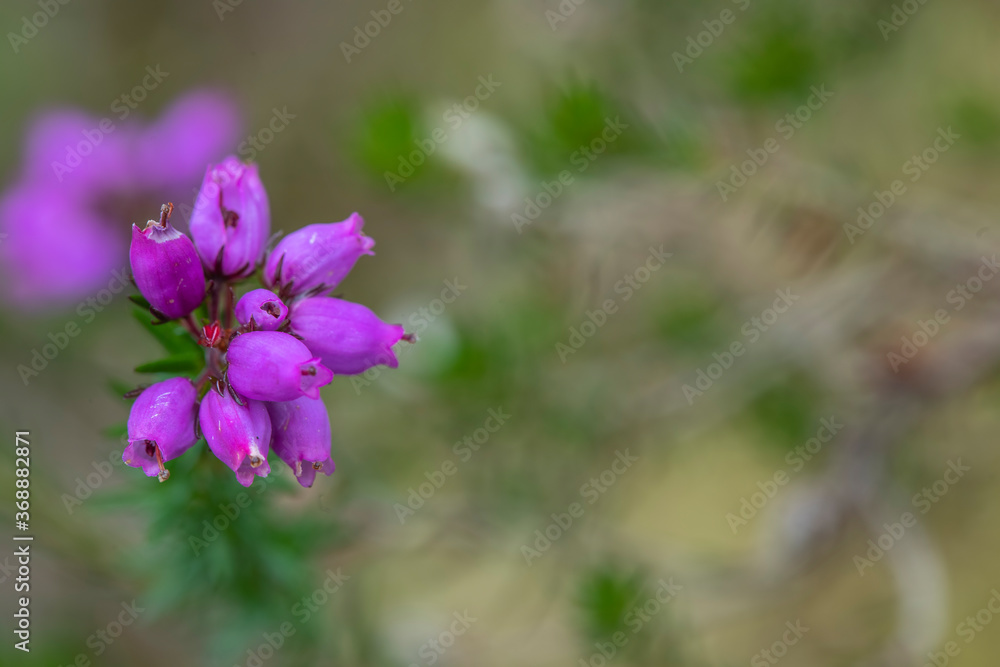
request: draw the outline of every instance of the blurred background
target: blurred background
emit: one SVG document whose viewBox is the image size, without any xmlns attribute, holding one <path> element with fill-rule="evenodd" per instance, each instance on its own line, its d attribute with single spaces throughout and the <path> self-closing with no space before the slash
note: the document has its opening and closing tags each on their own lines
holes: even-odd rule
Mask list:
<svg viewBox="0 0 1000 667">
<path fill-rule="evenodd" d="M 19 2 L 1 6 L 0 176 L 9 196 L 41 153 L 27 137 L 42 112 L 71 107 L 95 119 L 117 118 L 123 94 L 135 102 L 128 121 L 152 124 L 194 89 L 226 94 L 239 115 L 220 131 L 221 144 L 187 175 L 139 192 L 121 184 L 95 235 L 81 235 L 76 252 L 124 266 L 130 224 L 153 217 L 164 200 L 190 207 L 206 163 L 232 152 L 259 165 L 277 231 L 343 219 L 358 210 L 377 245 L 337 290 L 420 336 L 417 345 L 399 345 L 400 366 L 337 379 L 322 392 L 331 414 L 336 474 L 302 490 L 283 466 L 249 488 L 250 506 L 233 509 L 241 486 L 199 446 L 174 463 L 165 485 L 120 464 L 126 389 L 149 379 L 132 370 L 163 353 L 135 319 L 134 307 L 105 271 L 91 285 L 66 279 L 64 299 L 24 297 L 37 279 L 15 267 L 27 254 L 13 218 L 2 220 L 7 304 L 0 313 L 2 426 L 0 517 L 13 534 L 14 430 L 31 431 L 32 652 L 23 655 L 5 630 L 0 662 L 12 665 L 678 665 L 990 665 L 1000 651 L 997 472 L 1000 330 L 997 271 L 1000 149 L 1000 7 L 985 1 L 798 0 L 458 2 L 443 0 L 287 3 Z M 0 554 L 5 629 L 15 608 L 13 546 Z M 49 360 L 33 357 L 75 322 L 80 331 Z M 165 160 L 185 157 L 181 139 L 159 149 Z"/>
</svg>

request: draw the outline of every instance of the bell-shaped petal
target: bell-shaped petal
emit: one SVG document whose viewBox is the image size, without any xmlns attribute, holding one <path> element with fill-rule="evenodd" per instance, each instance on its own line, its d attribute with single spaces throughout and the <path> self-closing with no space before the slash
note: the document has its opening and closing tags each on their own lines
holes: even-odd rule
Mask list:
<svg viewBox="0 0 1000 667">
<path fill-rule="evenodd" d="M 234 389 L 245 398 L 263 401 L 290 401 L 303 396 L 318 398 L 320 388 L 331 382 L 333 374 L 302 342 L 289 334 L 273 331 L 256 331 L 238 335 L 230 342 L 226 356 L 228 363 L 228 379 Z"/>
<path fill-rule="evenodd" d="M 253 272 L 262 255 L 270 233 L 270 216 L 268 198 L 258 174 L 257 166 L 244 164 L 231 155 L 220 163 L 210 167 L 207 171 L 190 219 L 190 231 L 202 260 L 211 273 L 224 276 L 246 276 Z"/>
<path fill-rule="evenodd" d="M 266 404 L 271 419 L 273 451 L 292 469 L 298 482 L 304 487 L 311 487 L 318 470 L 329 476 L 336 469 L 331 456 L 331 431 L 328 411 L 322 400 L 302 397 L 292 401 Z"/>
<path fill-rule="evenodd" d="M 187 378 L 173 378 L 147 387 L 134 402 L 127 424 L 129 443 L 123 453 L 123 461 L 129 466 L 142 468 L 147 476 L 157 476 L 162 482 L 170 476 L 163 464 L 185 453 L 197 440 L 194 427 L 197 404 L 197 391 Z"/>
<path fill-rule="evenodd" d="M 310 297 L 293 304 L 290 317 L 291 331 L 302 339 L 311 352 L 319 357 L 325 366 L 336 374 L 351 375 L 361 373 L 376 365 L 385 365 L 394 368 L 399 365 L 392 347 L 404 337 L 404 330 L 401 325 L 384 323 L 366 306 L 330 297 Z"/>
<path fill-rule="evenodd" d="M 143 231 L 133 224 L 130 259 L 134 280 L 140 292 L 154 308 L 170 320 L 186 316 L 202 303 L 206 289 L 204 273 L 195 248 L 190 239 L 171 225 L 165 214 L 159 222 L 150 220 Z"/>
<path fill-rule="evenodd" d="M 286 320 L 288 309 L 282 301 L 271 291 L 264 289 L 256 289 L 244 295 L 236 304 L 235 313 L 237 319 L 243 326 L 249 326 L 252 320 L 254 324 L 254 330 L 267 331 L 274 331 Z"/>
<path fill-rule="evenodd" d="M 281 240 L 267 258 L 264 268 L 264 281 L 268 286 L 279 287 L 282 295 L 295 296 L 314 290 L 327 295 L 350 271 L 361 256 L 373 254 L 374 241 L 361 233 L 364 222 L 360 214 L 354 213 L 342 222 L 309 225 L 293 232 Z"/>
<path fill-rule="evenodd" d="M 245 405 L 240 405 L 228 391 L 224 395 L 213 389 L 202 398 L 199 414 L 199 423 L 203 434 L 212 452 L 224 463 L 235 472 L 238 482 L 245 487 L 249 487 L 255 476 L 266 477 L 270 472 L 267 456 L 271 435 L 271 423 L 264 404 L 256 401 L 247 401 Z"/>
</svg>

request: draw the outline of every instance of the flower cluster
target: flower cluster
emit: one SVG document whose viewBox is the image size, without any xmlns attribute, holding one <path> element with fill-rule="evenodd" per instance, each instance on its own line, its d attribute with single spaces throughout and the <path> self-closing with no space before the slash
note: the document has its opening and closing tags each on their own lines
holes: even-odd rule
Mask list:
<svg viewBox="0 0 1000 667">
<path fill-rule="evenodd" d="M 248 487 L 256 476 L 268 476 L 270 451 L 292 468 L 301 486 L 312 486 L 317 471 L 332 474 L 330 417 L 318 393 L 337 374 L 358 374 L 376 365 L 398 366 L 392 347 L 401 340 L 413 341 L 400 325 L 385 323 L 364 306 L 328 296 L 362 255 L 372 254 L 373 241 L 362 234 L 363 220 L 356 212 L 342 222 L 310 225 L 288 235 L 269 251 L 270 215 L 268 199 L 256 167 L 230 157 L 208 169 L 192 213 L 189 238 L 170 224 L 171 203 L 163 206 L 159 221 L 150 220 L 143 230 L 133 224 L 130 258 L 135 283 L 157 321 L 180 320 L 205 350 L 205 368 L 196 378 L 176 377 L 145 388 L 134 403 L 128 422 L 128 445 L 123 454 L 124 462 L 164 481 L 170 475 L 164 465 L 196 444 L 199 430 L 213 453 L 234 471 L 240 484 Z M 234 288 L 259 270 L 265 288 L 250 290 L 236 300 Z"/>
<path fill-rule="evenodd" d="M 238 109 L 226 95 L 210 90 L 190 92 L 167 109 L 155 122 L 146 123 L 125 107 L 115 118 L 96 118 L 76 109 L 54 110 L 41 115 L 26 133 L 24 162 L 15 181 L 0 196 L 0 267 L 9 287 L 4 297 L 27 309 L 69 305 L 105 287 L 116 271 L 124 269 L 125 243 L 116 229 L 119 221 L 148 206 L 150 201 L 163 201 L 193 192 L 207 163 L 220 159 L 237 138 L 240 123 Z"/>
</svg>

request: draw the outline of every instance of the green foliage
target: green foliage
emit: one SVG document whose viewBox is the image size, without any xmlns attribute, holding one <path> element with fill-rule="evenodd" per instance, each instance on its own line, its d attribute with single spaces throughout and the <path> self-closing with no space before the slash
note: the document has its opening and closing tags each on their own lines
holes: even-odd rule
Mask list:
<svg viewBox="0 0 1000 667">
<path fill-rule="evenodd" d="M 654 320 L 659 334 L 670 346 L 672 351 L 697 355 L 710 353 L 719 349 L 727 343 L 719 312 L 720 306 L 718 297 L 709 293 L 695 285 L 685 285 L 683 289 L 678 289 L 662 300 L 662 308 Z"/>
<path fill-rule="evenodd" d="M 823 83 L 824 55 L 821 50 L 822 40 L 811 19 L 800 9 L 783 6 L 763 12 L 755 22 L 746 40 L 727 61 L 732 63 L 730 78 L 731 89 L 737 98 L 749 102 L 768 101 L 777 97 L 801 97 L 811 86 Z"/>
<path fill-rule="evenodd" d="M 994 103 L 984 97 L 971 95 L 962 98 L 953 106 L 952 113 L 957 131 L 963 135 L 963 144 L 979 149 L 995 149 L 1000 141 L 1000 111 Z"/>
<path fill-rule="evenodd" d="M 823 395 L 810 377 L 800 372 L 795 371 L 779 377 L 776 382 L 770 378 L 758 378 L 754 380 L 756 386 L 764 385 L 767 387 L 755 396 L 748 408 L 749 415 L 766 436 L 767 442 L 782 452 L 790 450 L 797 446 L 804 444 L 807 439 L 814 436 L 819 426 L 818 420 L 822 416 L 819 411 L 819 403 Z"/>
<path fill-rule="evenodd" d="M 175 321 L 159 324 L 153 324 L 152 317 L 148 310 L 141 307 L 133 310 L 133 318 L 161 344 L 166 351 L 172 355 L 179 355 L 183 354 L 203 356 L 204 352 L 186 329 Z"/>
<path fill-rule="evenodd" d="M 419 101 L 407 95 L 393 94 L 374 101 L 362 110 L 352 136 L 354 155 L 361 166 L 365 168 L 371 178 L 384 185 L 384 172 L 398 173 L 400 157 L 409 155 L 416 147 L 414 141 L 425 137 L 428 133 L 421 118 Z M 424 166 L 417 167 L 413 179 L 419 179 Z"/>
<path fill-rule="evenodd" d="M 607 564 L 585 572 L 579 585 L 578 602 L 582 615 L 583 632 L 587 639 L 588 646 L 595 641 L 607 641 L 610 636 L 624 628 L 626 614 L 640 599 L 643 588 L 643 576 L 635 571 L 627 571 L 611 564 Z"/>
<path fill-rule="evenodd" d="M 213 629 L 209 635 L 218 643 L 209 648 L 219 661 L 232 660 L 246 645 L 254 645 L 261 631 L 272 631 L 284 621 L 295 622 L 297 641 L 284 651 L 305 650 L 318 642 L 321 634 L 316 622 L 299 623 L 292 612 L 295 603 L 318 588 L 325 578 L 309 560 L 309 555 L 348 542 L 350 534 L 328 514 L 318 514 L 313 503 L 300 516 L 277 506 L 300 489 L 285 470 L 275 467 L 267 478 L 256 478 L 251 488 L 240 487 L 231 471 L 215 458 L 202 440 L 189 453 L 168 463 L 172 477 L 163 484 L 139 474 L 131 477 L 128 490 L 103 494 L 95 498 L 95 507 L 142 513 L 149 519 L 148 543 L 127 554 L 127 566 L 138 579 L 148 579 L 151 588 L 143 598 L 152 619 L 163 614 L 182 614 Z M 331 603 L 329 608 L 316 613 L 314 618 L 324 618 L 337 606 Z"/>
<path fill-rule="evenodd" d="M 137 366 L 134 372 L 141 373 L 167 373 L 175 376 L 177 375 L 192 376 L 197 374 L 204 365 L 204 360 L 203 356 L 197 356 L 186 354 L 179 354 Z"/>
<path fill-rule="evenodd" d="M 147 331 L 152 335 L 169 354 L 167 357 L 137 366 L 135 372 L 145 374 L 163 374 L 167 376 L 183 376 L 192 377 L 198 374 L 204 367 L 204 349 L 198 345 L 187 329 L 175 321 L 155 325 L 148 310 L 137 302 L 138 308 L 133 310 L 133 317 Z M 114 388 L 119 395 L 125 393 L 116 390 L 123 388 L 120 384 Z"/>
<path fill-rule="evenodd" d="M 529 128 L 523 133 L 524 151 L 539 175 L 550 176 L 564 170 L 578 171 L 580 167 L 573 162 L 574 154 L 590 146 L 605 130 L 609 121 L 619 119 L 628 126 L 617 138 L 607 143 L 607 147 L 599 158 L 588 164 L 587 170 L 601 167 L 608 162 L 608 156 L 640 153 L 644 146 L 648 149 L 650 138 L 646 130 L 632 113 L 595 83 L 573 80 L 559 90 L 550 93 L 542 113 L 543 119 L 541 124 Z"/>
</svg>

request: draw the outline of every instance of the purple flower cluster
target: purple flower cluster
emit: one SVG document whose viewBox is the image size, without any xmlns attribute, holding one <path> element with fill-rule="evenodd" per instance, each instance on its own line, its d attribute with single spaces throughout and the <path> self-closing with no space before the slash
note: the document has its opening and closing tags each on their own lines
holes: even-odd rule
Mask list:
<svg viewBox="0 0 1000 667">
<path fill-rule="evenodd" d="M 128 422 L 129 444 L 123 455 L 124 462 L 164 481 L 170 475 L 163 465 L 195 445 L 199 429 L 212 452 L 233 471 L 241 484 L 248 487 L 256 476 L 268 476 L 270 449 L 291 468 L 301 486 L 312 486 L 317 471 L 332 474 L 330 420 L 319 390 L 337 374 L 358 374 L 376 365 L 398 366 L 392 347 L 401 340 L 412 340 L 399 325 L 385 323 L 366 307 L 328 296 L 363 254 L 372 254 L 373 241 L 362 234 L 363 220 L 356 212 L 342 222 L 310 225 L 286 236 L 270 253 L 266 249 L 271 226 L 268 199 L 256 168 L 230 157 L 208 169 L 192 214 L 189 238 L 170 224 L 171 204 L 163 206 L 159 221 L 150 220 L 143 229 L 133 225 L 130 258 L 135 283 L 158 321 L 180 320 L 206 350 L 206 367 L 197 379 L 174 378 L 149 386 L 137 397 Z M 260 269 L 266 289 L 252 289 L 236 301 L 233 288 Z"/>
<path fill-rule="evenodd" d="M 226 95 L 207 90 L 190 93 L 171 106 L 153 123 L 143 123 L 133 114 L 116 114 L 116 118 L 96 118 L 75 109 L 52 111 L 40 116 L 26 132 L 24 163 L 16 181 L 0 197 L 0 267 L 10 287 L 5 296 L 26 309 L 68 305 L 106 286 L 114 271 L 122 268 L 126 246 L 116 229 L 138 204 L 190 193 L 206 164 L 221 157 L 237 138 L 240 125 L 236 107 Z"/>
</svg>

